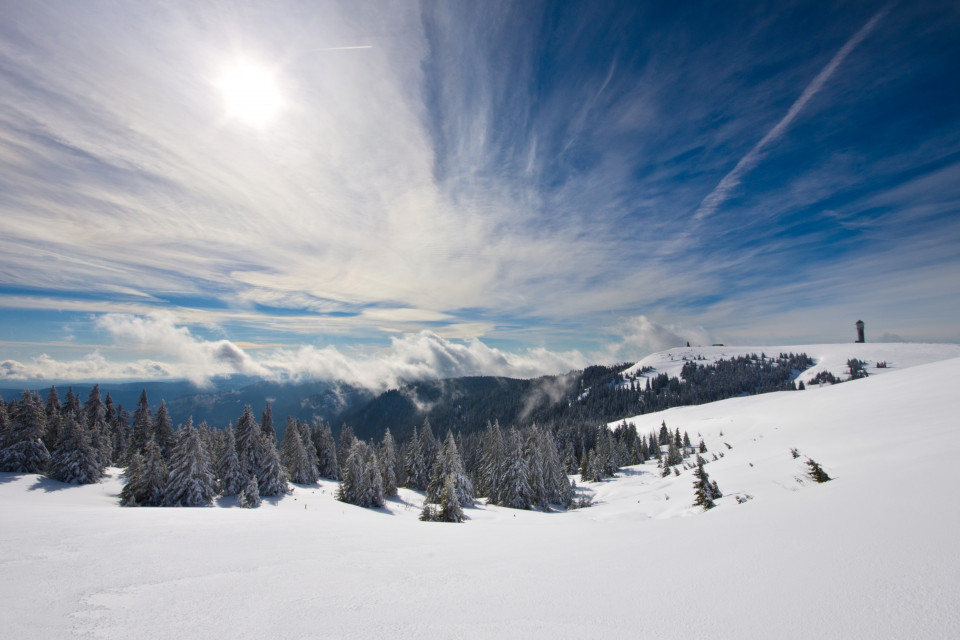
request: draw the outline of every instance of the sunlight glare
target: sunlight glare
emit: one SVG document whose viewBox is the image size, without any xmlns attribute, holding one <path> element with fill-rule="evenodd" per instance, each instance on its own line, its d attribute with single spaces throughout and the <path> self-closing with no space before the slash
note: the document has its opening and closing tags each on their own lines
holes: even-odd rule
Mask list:
<svg viewBox="0 0 960 640">
<path fill-rule="evenodd" d="M 238 63 L 226 71 L 221 78 L 219 85 L 230 117 L 235 118 L 255 127 L 263 127 L 275 118 L 282 105 L 280 94 L 277 88 L 274 74 L 266 68 L 246 63 Z"/>
</svg>

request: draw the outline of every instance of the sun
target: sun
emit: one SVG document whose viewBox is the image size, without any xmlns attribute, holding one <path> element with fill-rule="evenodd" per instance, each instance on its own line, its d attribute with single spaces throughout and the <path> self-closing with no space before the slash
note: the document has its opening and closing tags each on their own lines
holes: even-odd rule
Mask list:
<svg viewBox="0 0 960 640">
<path fill-rule="evenodd" d="M 227 69 L 220 78 L 219 87 L 224 100 L 229 116 L 254 127 L 264 127 L 275 119 L 282 106 L 281 94 L 278 89 L 275 74 L 267 68 L 244 62 L 240 62 Z"/>
</svg>

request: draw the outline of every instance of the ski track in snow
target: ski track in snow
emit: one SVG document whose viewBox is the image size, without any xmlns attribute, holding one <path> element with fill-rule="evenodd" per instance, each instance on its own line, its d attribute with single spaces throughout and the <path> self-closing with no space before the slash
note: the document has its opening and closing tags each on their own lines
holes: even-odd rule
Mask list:
<svg viewBox="0 0 960 640">
<path fill-rule="evenodd" d="M 642 435 L 658 429 L 662 422 L 708 444 L 706 470 L 724 492 L 717 508 L 703 514 L 693 506 L 692 469 L 663 479 L 653 463 L 623 469 L 614 479 L 580 485 L 595 494 L 596 506 L 566 513 L 536 513 L 481 505 L 464 511 L 470 520 L 461 525 L 418 522 L 421 493 L 404 490 L 383 509 L 367 510 L 334 501 L 335 482 L 295 487 L 293 494 L 245 511 L 229 499 L 212 508 L 118 508 L 119 469 L 98 485 L 71 487 L 31 475 L 0 474 L 0 600 L 3 604 L 3 638 L 360 638 L 571 638 L 611 636 L 726 638 L 960 638 L 960 559 L 955 552 L 960 513 L 955 504 L 955 452 L 960 450 L 960 401 L 954 389 L 960 361 L 957 345 L 865 345 L 746 348 L 737 352 L 805 351 L 839 376 L 850 356 L 890 362 L 883 374 L 830 387 L 739 398 L 632 418 Z M 804 477 L 808 454 L 836 479 L 820 486 Z M 679 350 L 648 358 L 666 369 Z"/>
</svg>

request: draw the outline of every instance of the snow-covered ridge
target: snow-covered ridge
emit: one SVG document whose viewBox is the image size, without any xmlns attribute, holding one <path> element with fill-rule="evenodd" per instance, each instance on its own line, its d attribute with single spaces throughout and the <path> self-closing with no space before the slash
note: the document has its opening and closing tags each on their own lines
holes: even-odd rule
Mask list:
<svg viewBox="0 0 960 640">
<path fill-rule="evenodd" d="M 654 370 L 643 375 L 649 376 L 664 373 L 671 377 L 679 377 L 684 363 L 693 360 L 706 365 L 720 360 L 755 354 L 774 358 L 781 353 L 805 353 L 815 361 L 814 366 L 802 373 L 796 381 L 807 383 L 822 371 L 827 371 L 844 381 L 848 376 L 847 361 L 855 358 L 866 363 L 866 370 L 870 376 L 953 358 L 960 357 L 960 345 L 927 343 L 869 343 L 856 343 L 770 346 L 697 346 L 675 348 L 649 355 L 625 371 L 625 375 L 639 374 L 647 366 Z M 877 368 L 877 363 L 886 363 L 886 368 Z"/>
</svg>

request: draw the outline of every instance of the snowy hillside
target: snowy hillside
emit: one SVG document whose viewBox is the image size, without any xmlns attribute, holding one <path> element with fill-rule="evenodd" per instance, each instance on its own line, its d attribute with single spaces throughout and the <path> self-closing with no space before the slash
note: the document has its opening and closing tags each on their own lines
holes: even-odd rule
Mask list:
<svg viewBox="0 0 960 640">
<path fill-rule="evenodd" d="M 296 488 L 293 494 L 251 511 L 234 508 L 119 508 L 117 473 L 99 484 L 74 488 L 32 475 L 0 474 L 0 562 L 5 638 L 157 638 L 180 637 L 233 638 L 455 637 L 460 638 L 688 637 L 705 638 L 943 638 L 960 636 L 960 560 L 955 551 L 960 512 L 955 506 L 954 462 L 960 446 L 960 401 L 954 389 L 960 358 L 943 344 L 925 354 L 917 345 L 834 345 L 826 347 L 765 347 L 755 352 L 804 351 L 828 367 L 852 357 L 890 362 L 883 375 L 814 390 L 765 394 L 649 414 L 632 419 L 642 434 L 666 425 L 702 437 L 711 453 L 725 454 L 705 467 L 725 495 L 709 513 L 693 508 L 692 471 L 662 479 L 653 462 L 625 469 L 613 479 L 584 486 L 595 495 L 595 506 L 566 513 L 541 513 L 482 506 L 466 510 L 469 520 L 461 525 L 418 522 L 420 495 L 407 489 L 381 510 L 362 509 L 333 500 L 334 482 Z M 793 459 L 791 447 L 821 463 L 834 480 L 820 485 L 803 478 L 805 458 Z M 681 350 L 658 355 L 661 372 Z"/>
<path fill-rule="evenodd" d="M 679 377 L 683 365 L 690 360 L 705 364 L 751 354 L 764 354 L 769 357 L 784 353 L 805 353 L 814 360 L 815 365 L 800 375 L 796 380 L 807 383 L 823 370 L 829 372 L 841 379 L 847 379 L 847 360 L 857 359 L 866 363 L 866 369 L 869 375 L 882 374 L 923 364 L 960 357 L 960 345 L 949 344 L 899 343 L 842 343 L 834 344 L 779 346 L 700 346 L 675 348 L 649 355 L 625 371 L 625 375 L 638 374 L 646 367 L 654 369 L 643 375 L 648 376 L 664 373 L 671 377 Z M 886 363 L 886 368 L 876 368 L 877 363 Z"/>
</svg>

